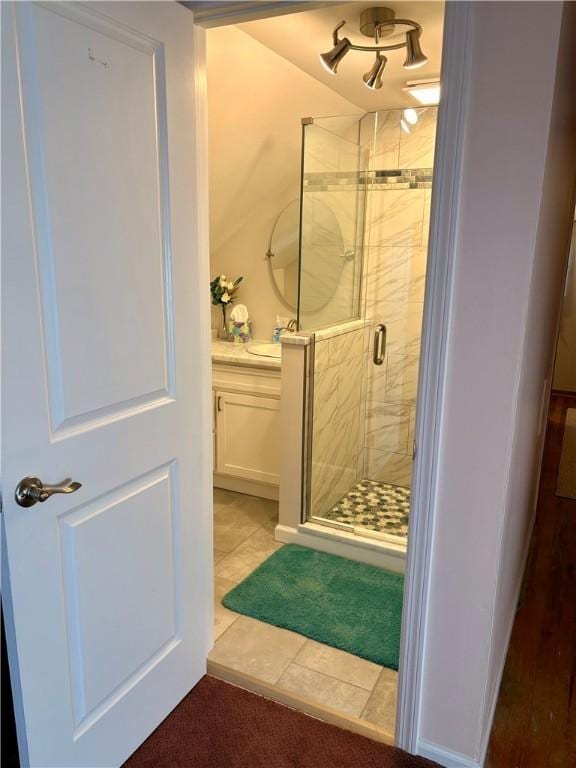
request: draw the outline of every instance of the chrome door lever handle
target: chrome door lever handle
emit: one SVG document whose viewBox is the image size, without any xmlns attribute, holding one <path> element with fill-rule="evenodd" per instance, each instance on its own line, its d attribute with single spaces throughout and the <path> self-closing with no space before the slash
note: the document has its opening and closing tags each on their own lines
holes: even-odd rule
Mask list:
<svg viewBox="0 0 576 768">
<path fill-rule="evenodd" d="M 29 476 L 22 479 L 18 485 L 15 492 L 15 499 L 18 505 L 24 507 L 29 507 L 39 502 L 44 502 L 55 494 L 66 494 L 73 493 L 82 487 L 80 483 L 73 481 L 69 477 L 57 485 L 44 485 L 40 479 L 36 477 Z"/>
</svg>

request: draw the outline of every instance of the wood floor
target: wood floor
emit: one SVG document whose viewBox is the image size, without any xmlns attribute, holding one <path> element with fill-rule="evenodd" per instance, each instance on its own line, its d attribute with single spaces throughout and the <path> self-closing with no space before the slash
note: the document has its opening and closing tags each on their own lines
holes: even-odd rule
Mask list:
<svg viewBox="0 0 576 768">
<path fill-rule="evenodd" d="M 568 768 L 576 765 L 576 501 L 556 496 L 556 483 L 567 407 L 576 407 L 576 397 L 552 395 L 536 522 L 531 551 L 503 677 L 485 768 Z"/>
</svg>

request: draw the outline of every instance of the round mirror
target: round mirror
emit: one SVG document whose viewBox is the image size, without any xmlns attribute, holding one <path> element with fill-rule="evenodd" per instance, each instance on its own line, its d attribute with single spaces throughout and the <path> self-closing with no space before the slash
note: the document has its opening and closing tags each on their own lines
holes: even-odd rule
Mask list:
<svg viewBox="0 0 576 768">
<path fill-rule="evenodd" d="M 296 310 L 298 299 L 298 272 L 300 207 L 298 199 L 292 201 L 282 210 L 275 223 L 271 235 L 267 255 L 275 288 L 283 300 L 291 309 Z"/>
<path fill-rule="evenodd" d="M 303 213 L 301 283 L 300 310 L 304 313 L 314 313 L 326 306 L 334 297 L 346 263 L 354 260 L 356 250 L 344 251 L 344 241 L 338 218 L 330 206 L 325 203 L 321 193 L 305 195 Z M 300 235 L 300 200 L 292 200 L 282 211 L 275 222 L 271 235 L 267 256 L 275 289 L 286 305 L 295 310 L 298 304 L 299 243 Z"/>
<path fill-rule="evenodd" d="M 320 192 L 305 192 L 302 219 L 301 251 L 300 308 L 301 322 L 306 323 L 306 315 L 315 315 L 332 303 L 336 306 L 341 304 L 343 297 L 347 296 L 353 285 L 353 269 L 348 268 L 348 278 L 341 287 L 344 267 L 355 259 L 355 249 L 345 251 L 341 221 L 354 221 L 350 215 L 348 198 L 340 201 L 341 193 L 333 194 Z M 324 313 L 322 324 L 329 321 L 330 313 Z"/>
</svg>

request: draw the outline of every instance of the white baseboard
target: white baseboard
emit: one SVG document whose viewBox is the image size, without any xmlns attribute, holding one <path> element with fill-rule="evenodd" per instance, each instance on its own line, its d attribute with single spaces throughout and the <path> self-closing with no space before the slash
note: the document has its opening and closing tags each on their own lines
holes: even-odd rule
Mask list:
<svg viewBox="0 0 576 768">
<path fill-rule="evenodd" d="M 245 479 L 241 478 L 237 478 L 221 474 L 214 473 L 213 478 L 213 483 L 214 487 L 254 496 L 277 501 L 279 497 L 279 490 L 278 486 Z"/>
<path fill-rule="evenodd" d="M 363 538 L 347 532 L 312 524 L 303 524 L 295 528 L 283 525 L 277 525 L 275 529 L 275 539 L 283 543 L 292 543 L 330 554 L 336 555 L 398 573 L 404 573 L 406 556 L 405 549 L 373 539 Z"/>
<path fill-rule="evenodd" d="M 477 760 L 453 751 L 444 748 L 436 744 L 421 739 L 418 741 L 416 754 L 427 759 L 434 761 L 445 768 L 482 768 L 482 763 Z"/>
</svg>

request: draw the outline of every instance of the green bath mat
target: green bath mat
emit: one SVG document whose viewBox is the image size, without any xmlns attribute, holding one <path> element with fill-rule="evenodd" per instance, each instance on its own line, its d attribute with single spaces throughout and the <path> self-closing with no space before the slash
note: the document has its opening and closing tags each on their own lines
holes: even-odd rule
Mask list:
<svg viewBox="0 0 576 768">
<path fill-rule="evenodd" d="M 381 569 L 295 545 L 286 545 L 277 551 L 223 598 L 222 604 L 231 610 L 279 627 L 294 631 L 325 644 L 351 653 L 394 670 L 398 669 L 404 576 Z"/>
</svg>

